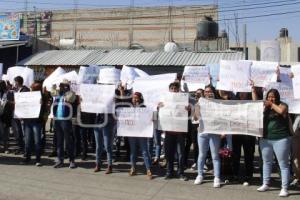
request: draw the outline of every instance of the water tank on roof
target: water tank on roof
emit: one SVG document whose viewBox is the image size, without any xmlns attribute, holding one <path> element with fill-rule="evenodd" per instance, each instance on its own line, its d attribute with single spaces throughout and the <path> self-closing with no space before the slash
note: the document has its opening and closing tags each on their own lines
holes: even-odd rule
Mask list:
<svg viewBox="0 0 300 200">
<path fill-rule="evenodd" d="M 281 28 L 280 31 L 280 38 L 288 37 L 288 29 L 286 28 Z"/>
<path fill-rule="evenodd" d="M 164 47 L 164 51 L 167 52 L 178 52 L 179 50 L 179 49 L 178 45 L 174 42 L 168 42 Z"/>
<path fill-rule="evenodd" d="M 215 22 L 211 17 L 205 16 L 197 25 L 197 39 L 204 40 L 212 39 L 216 39 L 218 36 L 218 23 Z"/>
</svg>

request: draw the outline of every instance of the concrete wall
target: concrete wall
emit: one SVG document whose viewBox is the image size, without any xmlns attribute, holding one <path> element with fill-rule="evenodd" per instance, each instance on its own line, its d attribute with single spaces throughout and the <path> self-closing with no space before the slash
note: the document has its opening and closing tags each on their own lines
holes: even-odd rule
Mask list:
<svg viewBox="0 0 300 200">
<path fill-rule="evenodd" d="M 163 49 L 164 44 L 169 41 L 169 24 L 168 7 L 148 7 L 144 8 L 136 8 L 131 12 L 129 8 L 108 9 L 80 10 L 74 13 L 74 10 L 57 11 L 53 11 L 52 22 L 51 38 L 42 39 L 55 46 L 59 46 L 59 39 L 66 38 L 76 38 L 76 46 L 96 47 L 107 48 L 121 48 L 128 47 L 129 43 L 129 35 L 131 24 L 133 24 L 133 43 L 137 43 L 150 50 L 157 49 Z M 214 20 L 218 19 L 217 6 L 189 6 L 185 7 L 172 7 L 173 37 L 174 41 L 178 43 L 183 47 L 187 47 L 192 50 L 194 40 L 196 36 L 196 25 L 201 19 L 203 15 L 207 15 L 212 16 Z M 129 19 L 132 12 L 132 20 Z"/>
</svg>

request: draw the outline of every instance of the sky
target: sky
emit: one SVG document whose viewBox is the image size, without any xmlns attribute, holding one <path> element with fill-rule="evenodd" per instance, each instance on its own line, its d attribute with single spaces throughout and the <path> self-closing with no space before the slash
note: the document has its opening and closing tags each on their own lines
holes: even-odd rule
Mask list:
<svg viewBox="0 0 300 200">
<path fill-rule="evenodd" d="M 115 7 L 129 7 L 131 4 L 137 7 L 162 6 L 201 5 L 219 4 L 219 30 L 225 29 L 229 31 L 230 43 L 234 43 L 239 40 L 242 44 L 244 35 L 243 32 L 243 27 L 246 23 L 247 31 L 247 43 L 257 42 L 258 43 L 262 40 L 272 40 L 278 37 L 281 28 L 287 28 L 289 32 L 289 36 L 298 43 L 300 43 L 300 27 L 299 23 L 300 19 L 300 0 L 26 0 L 0 0 L 0 12 L 10 12 L 23 11 L 27 6 L 27 10 L 33 10 L 34 6 L 38 10 L 74 9 L 76 1 L 78 8 L 92 8 Z M 238 31 L 236 31 L 236 27 L 238 27 Z"/>
</svg>

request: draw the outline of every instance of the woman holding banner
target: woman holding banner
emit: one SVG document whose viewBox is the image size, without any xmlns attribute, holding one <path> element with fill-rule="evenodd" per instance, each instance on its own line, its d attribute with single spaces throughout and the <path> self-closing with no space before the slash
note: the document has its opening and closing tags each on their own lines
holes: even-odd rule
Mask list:
<svg viewBox="0 0 300 200">
<path fill-rule="evenodd" d="M 270 182 L 272 169 L 273 157 L 273 152 L 274 152 L 278 161 L 281 173 L 282 188 L 279 194 L 280 197 L 284 197 L 288 196 L 288 188 L 290 172 L 289 163 L 289 159 L 291 146 L 290 129 L 289 125 L 288 106 L 284 103 L 280 101 L 280 95 L 277 89 L 270 89 L 267 93 L 265 104 L 264 117 L 264 137 L 260 140 L 259 144 L 261 149 L 263 162 L 263 185 L 257 189 L 260 192 L 264 192 L 268 190 Z"/>
<path fill-rule="evenodd" d="M 204 166 L 208 150 L 210 147 L 213 162 L 214 174 L 214 180 L 213 187 L 218 188 L 220 187 L 220 171 L 221 165 L 220 160 L 219 153 L 221 138 L 219 135 L 206 133 L 198 133 L 198 144 L 199 148 L 198 163 L 198 175 L 195 180 L 194 183 L 196 185 L 202 184 L 204 175 Z M 215 97 L 215 90 L 213 86 L 209 85 L 205 87 L 204 93 L 204 97 L 207 98 L 214 99 Z M 195 115 L 194 117 L 196 121 L 200 118 L 200 109 L 202 108 L 196 107 L 195 110 Z"/>
<path fill-rule="evenodd" d="M 137 146 L 138 144 L 141 150 L 142 150 L 142 154 L 144 159 L 145 167 L 146 165 L 147 175 L 148 179 L 152 180 L 152 174 L 150 169 L 151 167 L 151 161 L 150 154 L 148 150 L 148 138 L 144 137 L 128 137 L 128 139 L 130 147 L 130 156 L 131 168 L 129 174 L 131 176 L 132 176 L 136 175 L 136 168 L 137 150 Z M 143 97 L 141 93 L 139 92 L 135 92 L 132 97 L 132 106 L 135 107 L 145 107 L 143 104 Z"/>
</svg>

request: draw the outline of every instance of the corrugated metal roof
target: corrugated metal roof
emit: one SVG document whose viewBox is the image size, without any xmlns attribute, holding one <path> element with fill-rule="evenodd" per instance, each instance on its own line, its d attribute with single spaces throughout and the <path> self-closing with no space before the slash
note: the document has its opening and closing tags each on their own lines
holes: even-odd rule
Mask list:
<svg viewBox="0 0 300 200">
<path fill-rule="evenodd" d="M 236 60 L 243 59 L 243 53 L 241 52 L 230 51 L 214 52 L 203 52 L 199 53 L 193 52 L 165 52 L 161 51 L 149 52 L 145 52 L 142 50 L 132 50 L 116 49 L 111 51 L 99 50 L 56 50 L 41 52 L 34 55 L 26 59 L 19 62 L 18 65 L 54 65 L 58 66 L 67 65 L 120 65 L 143 66 L 174 66 L 197 65 L 201 65 L 217 63 L 222 59 L 227 60 Z"/>
</svg>

